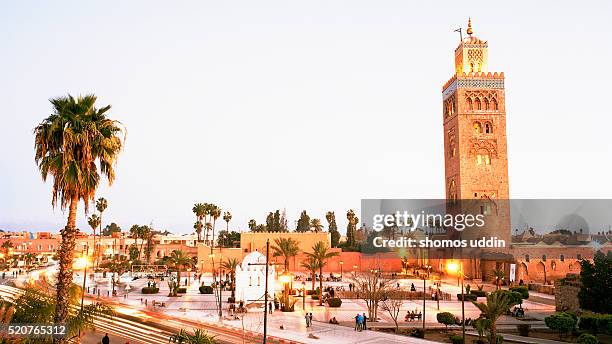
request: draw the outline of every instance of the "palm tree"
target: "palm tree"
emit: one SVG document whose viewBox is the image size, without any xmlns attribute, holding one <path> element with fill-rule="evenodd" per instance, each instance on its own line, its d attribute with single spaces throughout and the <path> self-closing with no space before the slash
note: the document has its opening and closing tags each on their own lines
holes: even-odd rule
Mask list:
<svg viewBox="0 0 612 344">
<path fill-rule="evenodd" d="M 212 231 L 212 247 L 214 248 L 215 237 L 215 233 L 216 221 L 221 215 L 221 208 L 215 205 L 212 205 L 210 216 L 211 216 L 213 220 Z"/>
<path fill-rule="evenodd" d="M 319 240 L 312 248 L 313 252 L 306 252 L 307 256 L 316 260 L 319 270 L 319 277 L 320 286 L 319 284 L 320 289 L 319 294 L 319 304 L 321 307 L 323 303 L 322 294 L 322 271 L 323 267 L 327 264 L 328 259 L 339 255 L 339 252 L 330 252 L 329 250 L 330 248 L 323 242 Z"/>
<path fill-rule="evenodd" d="M 490 322 L 490 339 L 489 343 L 497 343 L 496 322 L 499 317 L 503 314 L 513 305 L 509 293 L 502 291 L 496 291 L 487 295 L 487 303 L 472 302 Z"/>
<path fill-rule="evenodd" d="M 503 269 L 495 269 L 492 274 L 495 279 L 496 286 L 496 290 L 499 290 L 501 286 L 502 281 L 505 279 L 505 273 Z"/>
<path fill-rule="evenodd" d="M 13 323 L 53 323 L 54 316 L 57 306 L 57 300 L 52 291 L 28 287 L 14 301 L 10 301 L 12 312 L 10 321 Z M 68 312 L 66 321 L 67 331 L 66 341 L 73 342 L 80 342 L 79 334 L 82 334 L 87 329 L 94 329 L 94 319 L 101 317 L 112 317 L 113 313 L 113 309 L 109 306 L 101 302 L 94 302 L 83 305 L 83 310 L 80 309 L 81 295 L 81 288 L 75 284 L 69 287 L 68 299 L 65 301 L 70 305 Z"/>
<path fill-rule="evenodd" d="M 115 178 L 114 164 L 125 139 L 120 136 L 123 132 L 119 122 L 108 119 L 105 113 L 112 107 L 95 108 L 96 97 L 92 95 L 75 98 L 69 95 L 50 100 L 54 112 L 35 127 L 35 160 L 44 182 L 50 174 L 53 178 L 52 197 L 52 207 L 59 203 L 62 210 L 69 208 L 66 227 L 61 231 L 62 238 L 59 251 L 59 272 L 57 278 L 57 303 L 54 320 L 55 323 L 65 323 L 69 313 L 68 290 L 72 282 L 72 267 L 76 235 L 76 220 L 78 201 L 83 200 L 86 211 L 89 206 L 89 202 L 94 200 L 96 191 L 101 179 L 100 173 L 106 176 L 110 186 Z"/>
<path fill-rule="evenodd" d="M 26 269 L 30 267 L 32 261 L 35 260 L 36 256 L 33 253 L 29 252 L 25 254 L 23 256 L 26 267 Z"/>
<path fill-rule="evenodd" d="M 313 232 L 318 232 L 322 231 L 323 227 L 324 227 L 321 222 L 321 220 L 316 218 L 314 218 L 311 220 L 310 227 L 315 231 Z"/>
<path fill-rule="evenodd" d="M 255 220 L 254 219 L 250 219 L 248 223 L 248 226 L 251 232 L 255 232 L 257 227 L 257 224 Z"/>
<path fill-rule="evenodd" d="M 180 250 L 174 250 L 168 258 L 168 262 L 176 268 L 177 272 L 177 282 L 180 286 L 181 272 L 182 267 L 188 267 L 192 266 L 193 260 L 186 255 L 184 251 Z"/>
<path fill-rule="evenodd" d="M 229 234 L 229 222 L 230 222 L 232 218 L 232 214 L 228 211 L 225 211 L 223 215 L 223 219 L 226 223 L 226 230 Z"/>
<path fill-rule="evenodd" d="M 198 239 L 197 239 L 199 243 L 201 240 L 201 234 L 203 226 L 202 222 L 199 220 L 197 220 L 193 226 L 197 235 Z"/>
<path fill-rule="evenodd" d="M 100 226 L 101 222 L 101 218 L 96 214 L 92 214 L 88 219 L 88 223 L 92 229 L 94 238 L 93 243 L 93 251 L 95 257 L 96 247 L 96 229 Z"/>
<path fill-rule="evenodd" d="M 186 344 L 216 344 L 217 342 L 214 336 L 210 335 L 205 331 L 198 329 L 194 329 L 194 334 L 188 333 L 185 329 L 181 329 L 179 333 L 172 335 L 169 339 L 169 343 Z"/>
<path fill-rule="evenodd" d="M 108 205 L 108 203 L 106 199 L 102 197 L 101 197 L 97 199 L 96 204 L 96 211 L 97 209 L 100 214 L 99 224 L 99 233 L 98 233 L 101 237 L 102 233 L 102 216 Z M 96 264 L 98 264 L 99 251 L 96 255 L 95 236 L 95 231 L 94 234 L 94 252 Z"/>
<path fill-rule="evenodd" d="M 140 247 L 140 252 L 142 252 L 143 246 L 145 241 L 148 241 L 150 238 L 152 233 L 152 229 L 148 226 L 146 225 L 142 225 L 144 226 L 139 226 L 139 230 L 138 233 L 141 240 Z"/>
<path fill-rule="evenodd" d="M 299 252 L 299 242 L 292 238 L 277 238 L 273 240 L 275 244 L 271 247 L 274 257 L 284 257 L 284 267 L 285 271 L 288 271 L 289 263 L 289 258 L 296 256 Z"/>
<path fill-rule="evenodd" d="M 316 272 L 319 268 L 317 260 L 311 257 L 310 257 L 305 261 L 301 262 L 301 267 L 302 267 L 306 269 L 311 273 L 312 287 L 313 292 L 315 289 L 315 276 Z"/>
<path fill-rule="evenodd" d="M 230 274 L 231 284 L 232 298 L 235 298 L 235 288 L 236 276 L 235 272 L 238 265 L 239 264 L 237 258 L 227 258 L 226 262 L 222 262 L 221 266 L 222 268 L 227 270 Z"/>
<path fill-rule="evenodd" d="M 196 215 L 197 221 L 201 224 L 206 214 L 207 210 L 206 205 L 202 203 L 197 203 L 193 206 L 192 210 L 195 215 Z M 201 231 L 202 227 L 200 227 L 198 232 L 196 229 L 196 231 L 198 238 L 198 242 L 202 241 L 201 240 Z"/>
</svg>

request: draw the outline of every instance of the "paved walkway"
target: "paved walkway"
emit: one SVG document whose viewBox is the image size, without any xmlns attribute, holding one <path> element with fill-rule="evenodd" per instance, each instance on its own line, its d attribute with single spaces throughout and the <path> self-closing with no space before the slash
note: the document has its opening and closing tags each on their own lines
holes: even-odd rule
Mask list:
<svg viewBox="0 0 612 344">
<path fill-rule="evenodd" d="M 504 333 L 499 333 L 504 337 L 504 341 L 512 341 L 521 343 L 532 344 L 567 344 L 567 342 L 556 341 L 547 339 L 528 337 Z M 470 331 L 465 333 L 466 335 L 477 336 L 479 335 L 475 332 Z M 466 340 L 467 342 L 467 337 Z"/>
</svg>

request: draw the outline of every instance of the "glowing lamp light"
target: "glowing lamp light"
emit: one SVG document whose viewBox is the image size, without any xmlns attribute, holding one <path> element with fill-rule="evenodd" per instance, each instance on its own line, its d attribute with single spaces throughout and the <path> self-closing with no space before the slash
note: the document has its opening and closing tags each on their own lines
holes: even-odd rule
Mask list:
<svg viewBox="0 0 612 344">
<path fill-rule="evenodd" d="M 78 270 L 84 269 L 88 265 L 88 261 L 86 257 L 84 256 L 83 256 L 76 259 L 73 265 L 74 268 Z"/>
<path fill-rule="evenodd" d="M 287 284 L 291 282 L 291 276 L 288 274 L 283 274 L 279 276 L 279 281 L 284 284 Z"/>
<path fill-rule="evenodd" d="M 459 265 L 455 262 L 449 262 L 446 267 L 447 271 L 454 273 L 457 273 L 455 272 L 459 271 Z"/>
</svg>

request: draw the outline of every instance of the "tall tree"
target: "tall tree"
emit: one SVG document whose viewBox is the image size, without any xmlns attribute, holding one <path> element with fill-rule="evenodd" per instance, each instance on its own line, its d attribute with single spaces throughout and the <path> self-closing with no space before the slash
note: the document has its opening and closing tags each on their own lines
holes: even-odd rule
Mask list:
<svg viewBox="0 0 612 344">
<path fill-rule="evenodd" d="M 346 243 L 348 247 L 354 247 L 356 246 L 356 242 L 355 235 L 357 225 L 359 221 L 358 217 L 356 216 L 354 211 L 350 208 L 347 212 L 347 218 L 348 222 L 347 229 L 347 243 Z"/>
<path fill-rule="evenodd" d="M 96 254 L 96 230 L 101 224 L 101 218 L 96 214 L 92 214 L 88 219 L 88 223 L 92 229 L 94 238 L 93 239 L 93 249 L 94 257 Z"/>
<path fill-rule="evenodd" d="M 597 251 L 594 256 L 593 262 L 585 259 L 580 261 L 581 268 L 580 275 L 582 286 L 578 294 L 578 298 L 581 308 L 595 312 L 608 314 L 612 313 L 612 299 L 610 296 L 610 287 L 612 284 L 612 250 L 604 255 L 601 251 Z"/>
<path fill-rule="evenodd" d="M 340 254 L 337 252 L 333 252 L 329 251 L 330 248 L 323 242 L 319 240 L 312 248 L 313 252 L 306 252 L 306 256 L 313 258 L 317 263 L 319 270 L 319 276 L 320 276 L 319 280 L 320 284 L 319 299 L 319 305 L 322 306 L 322 288 L 323 290 L 322 281 L 323 267 L 327 266 L 327 260 Z"/>
<path fill-rule="evenodd" d="M 310 223 L 310 226 L 314 232 L 321 232 L 323 228 L 323 226 L 320 219 L 314 218 L 313 218 Z"/>
<path fill-rule="evenodd" d="M 248 223 L 248 226 L 251 232 L 255 232 L 257 227 L 257 224 L 255 220 L 254 219 L 250 219 Z"/>
<path fill-rule="evenodd" d="M 229 222 L 230 222 L 232 218 L 232 214 L 228 211 L 225 211 L 223 215 L 223 219 L 226 223 L 226 231 L 229 232 Z"/>
<path fill-rule="evenodd" d="M 54 112 L 35 127 L 35 160 L 44 182 L 50 174 L 53 178 L 52 197 L 52 206 L 59 204 L 62 210 L 68 208 L 68 217 L 66 226 L 61 232 L 62 238 L 59 251 L 59 272 L 57 276 L 56 293 L 55 323 L 65 323 L 69 313 L 68 292 L 73 279 L 72 266 L 76 235 L 76 220 L 78 201 L 83 200 L 86 211 L 94 197 L 101 178 L 100 173 L 106 176 L 110 185 L 114 180 L 116 159 L 123 145 L 123 131 L 119 123 L 106 117 L 110 105 L 100 108 L 95 107 L 96 97 L 91 95 L 75 98 L 70 95 L 50 100 Z"/>
<path fill-rule="evenodd" d="M 193 206 L 192 210 L 195 215 L 196 215 L 197 220 L 201 225 L 204 218 L 205 217 L 207 210 L 206 205 L 202 203 L 197 203 Z M 201 240 L 201 231 L 203 226 L 199 226 L 199 232 L 196 228 L 197 238 L 198 242 L 202 241 Z"/>
<path fill-rule="evenodd" d="M 299 243 L 295 239 L 291 238 L 274 238 L 274 244 L 271 248 L 273 252 L 273 257 L 283 257 L 284 261 L 284 268 L 287 272 L 289 268 L 289 258 L 296 256 L 299 252 Z"/>
<path fill-rule="evenodd" d="M 193 227 L 197 235 L 197 241 L 200 242 L 201 240 L 201 236 L 203 225 L 201 221 L 197 220 L 194 224 L 194 226 Z"/>
<path fill-rule="evenodd" d="M 306 210 L 303 210 L 300 215 L 300 217 L 297 223 L 296 232 L 308 232 L 310 229 L 310 218 L 307 214 Z"/>
<path fill-rule="evenodd" d="M 215 235 L 215 231 L 216 223 L 217 219 L 221 216 L 222 210 L 221 208 L 213 204 L 210 214 L 212 218 L 213 223 L 212 224 L 212 238 L 213 242 L 212 245 L 214 248 Z"/>
<path fill-rule="evenodd" d="M 328 231 L 330 232 L 331 236 L 331 244 L 333 248 L 338 247 L 339 242 L 340 238 L 340 234 L 338 230 L 336 222 L 335 213 L 332 211 L 328 211 L 326 214 L 326 219 L 328 223 Z"/>
<path fill-rule="evenodd" d="M 281 232 L 282 230 L 281 219 L 281 215 L 279 210 L 277 210 L 274 212 L 273 219 L 273 231 L 276 232 Z"/>
<path fill-rule="evenodd" d="M 102 217 L 104 212 L 107 208 L 108 207 L 108 203 L 106 199 L 102 197 L 101 197 L 96 200 L 96 210 L 99 212 L 100 216 L 99 227 L 100 229 L 99 234 L 102 235 Z M 95 261 L 96 267 L 98 264 L 99 254 L 99 250 L 96 250 L 95 237 L 95 232 L 94 234 L 94 249 Z"/>
<path fill-rule="evenodd" d="M 269 232 L 275 232 L 274 227 L 274 216 L 273 212 L 269 212 L 269 213 L 266 218 L 266 228 L 267 228 Z"/>
</svg>

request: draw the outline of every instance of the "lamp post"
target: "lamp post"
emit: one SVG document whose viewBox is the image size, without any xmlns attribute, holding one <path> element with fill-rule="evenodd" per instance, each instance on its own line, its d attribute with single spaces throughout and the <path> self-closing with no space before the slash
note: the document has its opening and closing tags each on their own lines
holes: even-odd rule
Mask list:
<svg viewBox="0 0 612 344">
<path fill-rule="evenodd" d="M 86 277 L 88 262 L 87 255 L 83 255 L 75 260 L 73 267 L 77 270 L 83 270 L 83 280 L 81 296 L 80 312 L 81 314 L 83 313 L 84 303 L 84 297 L 86 282 Z M 79 338 L 80 336 L 80 328 L 79 330 Z"/>
<path fill-rule="evenodd" d="M 343 266 L 344 262 L 342 261 L 338 262 L 340 263 L 340 268 L 341 272 L 340 270 L 341 273 L 340 280 L 344 279 L 343 278 Z"/>
<path fill-rule="evenodd" d="M 191 270 L 191 268 L 189 268 L 187 269 L 188 275 L 188 282 L 187 286 L 190 286 Z"/>
<path fill-rule="evenodd" d="M 451 272 L 457 272 L 458 276 L 458 283 L 460 278 L 461 286 L 461 299 L 462 321 L 462 333 L 463 341 L 465 344 L 465 319 L 464 296 L 465 298 L 464 291 L 464 278 L 463 261 L 458 264 L 454 262 L 450 262 L 447 266 L 447 270 Z"/>
<path fill-rule="evenodd" d="M 302 281 L 302 292 L 303 306 L 304 312 L 305 310 L 305 306 L 306 290 L 306 285 L 305 281 Z"/>
<path fill-rule="evenodd" d="M 423 330 L 425 330 L 425 324 L 426 306 L 426 276 L 424 276 L 422 277 L 423 281 L 423 324 L 422 322 Z"/>
</svg>

